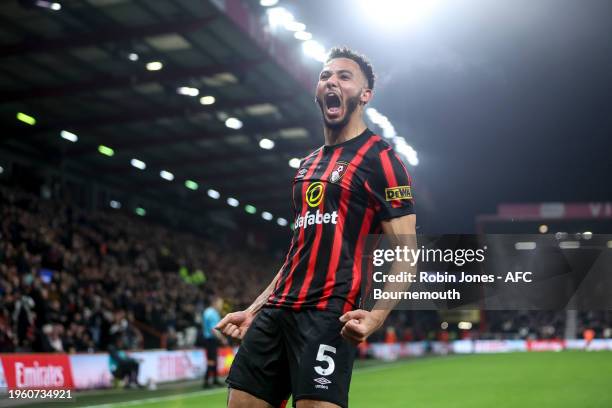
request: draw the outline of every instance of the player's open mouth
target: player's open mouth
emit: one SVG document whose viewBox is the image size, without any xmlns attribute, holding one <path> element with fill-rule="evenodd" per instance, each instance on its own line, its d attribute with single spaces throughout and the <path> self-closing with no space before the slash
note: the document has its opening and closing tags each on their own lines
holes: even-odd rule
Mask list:
<svg viewBox="0 0 612 408">
<path fill-rule="evenodd" d="M 329 116 L 336 116 L 340 114 L 341 110 L 341 101 L 340 97 L 336 94 L 330 92 L 325 95 L 325 101 L 326 111 Z"/>
</svg>

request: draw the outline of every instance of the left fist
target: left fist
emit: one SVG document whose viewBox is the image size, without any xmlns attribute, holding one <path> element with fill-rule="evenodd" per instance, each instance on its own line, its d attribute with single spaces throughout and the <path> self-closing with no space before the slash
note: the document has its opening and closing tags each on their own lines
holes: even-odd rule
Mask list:
<svg viewBox="0 0 612 408">
<path fill-rule="evenodd" d="M 340 321 L 344 323 L 344 325 L 341 331 L 341 335 L 347 340 L 356 345 L 364 341 L 375 331 L 382 325 L 383 321 L 371 312 L 359 309 L 352 311 L 346 313 L 340 317 Z"/>
</svg>

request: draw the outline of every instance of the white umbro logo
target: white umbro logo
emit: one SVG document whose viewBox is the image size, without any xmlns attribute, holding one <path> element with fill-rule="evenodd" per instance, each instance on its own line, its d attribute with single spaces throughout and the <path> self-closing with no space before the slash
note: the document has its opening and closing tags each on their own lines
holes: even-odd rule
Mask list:
<svg viewBox="0 0 612 408">
<path fill-rule="evenodd" d="M 322 385 L 329 384 L 331 383 L 331 381 L 323 377 L 318 378 L 314 379 L 314 381 Z"/>
</svg>

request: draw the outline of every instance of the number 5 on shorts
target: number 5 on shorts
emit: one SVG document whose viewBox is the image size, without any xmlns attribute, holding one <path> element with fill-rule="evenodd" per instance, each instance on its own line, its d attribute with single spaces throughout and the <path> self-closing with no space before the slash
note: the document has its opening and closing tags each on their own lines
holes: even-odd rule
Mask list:
<svg viewBox="0 0 612 408">
<path fill-rule="evenodd" d="M 327 363 L 327 369 L 320 366 L 315 366 L 314 369 L 317 374 L 322 376 L 326 376 L 330 375 L 334 372 L 335 368 L 335 364 L 333 359 L 331 356 L 324 354 L 327 352 L 335 354 L 337 349 L 335 347 L 323 344 L 320 344 L 317 355 L 316 360 Z"/>
</svg>

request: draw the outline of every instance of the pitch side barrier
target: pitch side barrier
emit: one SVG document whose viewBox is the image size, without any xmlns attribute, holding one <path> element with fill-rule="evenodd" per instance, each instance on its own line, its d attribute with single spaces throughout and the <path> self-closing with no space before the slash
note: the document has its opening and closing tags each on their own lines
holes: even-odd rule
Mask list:
<svg viewBox="0 0 612 408">
<path fill-rule="evenodd" d="M 537 352 L 552 351 L 559 352 L 565 350 L 604 351 L 612 351 L 612 339 L 595 339 L 591 341 L 579 340 L 566 340 L 557 339 L 553 340 L 459 340 L 447 342 L 434 341 L 430 342 L 423 341 L 419 342 L 403 342 L 390 344 L 384 343 L 372 343 L 361 349 L 361 357 L 368 357 L 388 361 L 392 361 L 402 358 L 423 356 L 429 354 L 439 355 L 456 354 L 477 354 L 523 352 Z"/>
<path fill-rule="evenodd" d="M 105 353 L 83 354 L 48 353 L 9 353 L 0 355 L 0 393 L 7 393 L 11 390 L 57 390 L 64 391 L 62 399 L 75 398 L 66 391 L 109 388 L 113 385 L 109 354 Z M 360 348 L 361 358 L 368 357 L 388 361 L 392 361 L 399 358 L 423 356 L 429 354 L 437 355 L 549 351 L 575 350 L 598 351 L 612 351 L 612 339 L 595 339 L 591 341 L 579 340 L 460 340 L 448 342 L 435 341 L 431 342 L 370 343 Z M 201 349 L 173 351 L 157 350 L 130 352 L 130 356 L 141 361 L 139 380 L 140 384 L 152 384 L 202 378 L 206 370 L 206 353 Z M 221 375 L 227 375 L 236 350 L 229 347 L 219 349 L 219 360 L 218 365 Z M 55 399 L 61 398 L 58 393 Z"/>
<path fill-rule="evenodd" d="M 6 393 L 10 390 L 79 390 L 108 388 L 112 386 L 113 378 L 109 353 L 79 354 L 53 353 L 0 353 L 0 393 Z M 202 349 L 172 351 L 154 350 L 128 352 L 129 356 L 140 361 L 139 383 L 146 385 L 177 381 L 203 378 L 207 368 L 206 352 Z M 236 351 L 230 347 L 221 347 L 218 354 L 218 369 L 220 375 L 227 375 Z"/>
<path fill-rule="evenodd" d="M 364 295 L 361 306 L 367 309 L 391 308 L 410 310 L 612 310 L 612 243 L 612 235 L 506 235 L 423 235 L 390 237 L 386 235 L 369 235 L 361 259 L 355 261 L 355 268 L 362 272 L 361 288 Z"/>
</svg>

